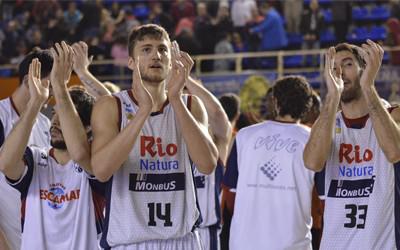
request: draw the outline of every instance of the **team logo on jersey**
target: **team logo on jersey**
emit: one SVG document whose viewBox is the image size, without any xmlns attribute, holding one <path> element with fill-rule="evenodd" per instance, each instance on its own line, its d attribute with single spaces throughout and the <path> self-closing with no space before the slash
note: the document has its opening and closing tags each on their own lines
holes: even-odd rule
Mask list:
<svg viewBox="0 0 400 250">
<path fill-rule="evenodd" d="M 339 162 L 341 163 L 345 162 L 349 164 L 356 163 L 370 162 L 373 158 L 373 151 L 367 148 L 361 151 L 361 147 L 359 145 L 355 145 L 343 143 L 340 144 L 339 155 Z"/>
<path fill-rule="evenodd" d="M 78 165 L 80 164 L 74 163 L 74 168 L 75 172 L 80 173 L 84 172 L 83 171 L 83 169 Z"/>
<path fill-rule="evenodd" d="M 282 139 L 281 134 L 276 134 L 271 136 L 271 135 L 264 137 L 258 137 L 254 145 L 254 149 L 259 149 L 260 147 L 264 148 L 268 151 L 274 150 L 273 151 L 275 152 L 283 150 L 285 150 L 289 153 L 295 153 L 299 144 L 300 143 L 296 140 L 291 138 L 283 138 Z"/>
<path fill-rule="evenodd" d="M 47 167 L 47 163 L 48 157 L 45 153 L 41 152 L 40 154 L 40 158 L 38 164 L 37 162 L 38 166 L 44 167 L 43 168 Z"/>
<path fill-rule="evenodd" d="M 266 176 L 272 181 L 275 179 L 282 170 L 282 168 L 280 168 L 279 164 L 277 164 L 274 160 L 275 157 L 274 157 L 260 167 L 261 172 Z"/>
<path fill-rule="evenodd" d="M 166 144 L 163 143 L 161 138 L 157 137 L 149 136 L 140 136 L 140 156 L 146 159 L 140 159 L 140 169 L 148 171 L 148 170 L 155 171 L 166 171 L 174 169 L 179 169 L 179 162 L 176 160 L 164 160 L 159 158 L 166 157 L 174 157 L 177 153 L 178 149 L 177 145 L 172 143 Z M 153 160 L 154 156 L 158 159 Z"/>
<path fill-rule="evenodd" d="M 129 183 L 129 190 L 137 192 L 155 192 L 176 191 L 185 190 L 185 173 L 171 173 L 169 174 L 130 174 Z"/>
<path fill-rule="evenodd" d="M 194 180 L 195 184 L 195 187 L 198 188 L 205 188 L 206 176 L 202 175 L 200 176 L 195 176 Z"/>
<path fill-rule="evenodd" d="M 73 201 L 74 200 L 78 200 L 80 195 L 80 189 L 68 191 L 67 192 L 65 186 L 60 183 L 55 183 L 57 184 L 50 184 L 50 188 L 48 190 L 46 189 L 40 189 L 40 199 L 46 201 L 48 206 L 54 209 L 59 209 L 63 207 L 64 203 Z"/>
<path fill-rule="evenodd" d="M 350 180 L 338 180 L 334 179 L 331 181 L 328 193 L 328 197 L 339 198 L 354 198 L 369 197 L 373 190 L 375 180 L 375 176 L 368 179 Z"/>
<path fill-rule="evenodd" d="M 336 118 L 336 125 L 335 130 L 336 134 L 340 134 L 341 132 L 341 123 L 339 118 Z"/>
</svg>

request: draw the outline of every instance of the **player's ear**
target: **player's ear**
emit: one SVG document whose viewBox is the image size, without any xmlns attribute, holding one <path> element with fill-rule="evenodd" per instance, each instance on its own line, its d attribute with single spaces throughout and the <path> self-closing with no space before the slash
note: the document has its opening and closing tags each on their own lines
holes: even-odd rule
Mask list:
<svg viewBox="0 0 400 250">
<path fill-rule="evenodd" d="M 128 68 L 132 70 L 134 70 L 135 66 L 135 60 L 131 57 L 129 57 L 128 62 Z"/>
</svg>

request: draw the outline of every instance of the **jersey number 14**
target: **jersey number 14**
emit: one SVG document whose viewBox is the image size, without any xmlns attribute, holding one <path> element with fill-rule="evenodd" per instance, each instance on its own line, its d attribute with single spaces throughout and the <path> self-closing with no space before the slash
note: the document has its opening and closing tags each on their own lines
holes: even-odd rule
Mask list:
<svg viewBox="0 0 400 250">
<path fill-rule="evenodd" d="M 171 203 L 164 203 L 166 204 L 160 203 L 149 203 L 147 204 L 149 211 L 149 217 L 148 226 L 157 226 L 157 223 L 155 219 L 156 218 L 162 221 L 164 221 L 164 227 L 171 227 L 173 224 L 171 220 Z M 162 207 L 164 204 L 164 210 Z"/>
</svg>

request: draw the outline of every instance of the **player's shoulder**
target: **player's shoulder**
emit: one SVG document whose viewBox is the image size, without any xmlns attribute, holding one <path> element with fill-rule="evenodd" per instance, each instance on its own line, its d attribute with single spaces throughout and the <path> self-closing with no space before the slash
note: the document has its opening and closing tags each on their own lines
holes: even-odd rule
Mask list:
<svg viewBox="0 0 400 250">
<path fill-rule="evenodd" d="M 93 108 L 93 114 L 105 114 L 109 115 L 109 113 L 118 113 L 118 109 L 119 105 L 118 104 L 120 101 L 118 96 L 116 95 L 105 95 L 96 99 L 96 101 Z"/>
</svg>

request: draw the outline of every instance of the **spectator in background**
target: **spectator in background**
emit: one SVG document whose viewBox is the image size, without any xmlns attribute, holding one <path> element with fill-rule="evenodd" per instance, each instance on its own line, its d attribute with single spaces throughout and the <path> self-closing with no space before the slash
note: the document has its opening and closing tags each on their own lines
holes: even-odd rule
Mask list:
<svg viewBox="0 0 400 250">
<path fill-rule="evenodd" d="M 195 9 L 193 4 L 192 1 L 188 0 L 175 0 L 171 7 L 171 15 L 175 24 L 177 24 L 181 18 L 187 17 L 190 19 L 194 19 L 195 17 Z"/>
<path fill-rule="evenodd" d="M 115 41 L 112 46 L 111 51 L 111 56 L 114 60 L 114 65 L 121 67 L 121 66 L 125 66 L 128 60 L 129 55 L 128 50 L 127 42 L 126 37 L 122 36 L 119 36 Z"/>
<path fill-rule="evenodd" d="M 208 12 L 207 7 L 205 2 L 197 2 L 197 15 L 194 22 L 194 31 L 196 39 L 200 42 L 201 46 L 200 54 L 213 54 L 216 42 L 215 33 L 215 26 L 211 23 L 211 18 Z M 201 67 L 203 71 L 212 71 L 212 61 L 208 60 L 209 61 L 203 61 Z"/>
<path fill-rule="evenodd" d="M 110 13 L 110 17 L 114 22 L 117 25 L 123 21 L 125 17 L 125 13 L 124 9 L 122 9 L 117 1 L 113 1 L 112 4 Z"/>
<path fill-rule="evenodd" d="M 387 46 L 399 46 L 400 44 L 400 24 L 399 19 L 395 18 L 390 18 L 386 23 L 387 28 L 388 32 L 387 38 L 385 42 Z M 400 65 L 400 51 L 391 51 L 390 54 L 390 63 L 393 65 Z"/>
<path fill-rule="evenodd" d="M 221 1 L 219 5 L 217 14 L 216 18 L 212 19 L 213 25 L 215 26 L 216 34 L 217 39 L 220 39 L 227 33 L 231 34 L 233 31 L 233 23 L 230 16 L 229 10 L 229 6 L 228 2 L 224 1 Z"/>
<path fill-rule="evenodd" d="M 194 35 L 193 28 L 193 24 L 190 19 L 186 18 L 182 18 L 179 22 L 175 31 L 175 35 L 176 35 L 175 39 L 178 43 L 180 47 L 183 51 L 185 51 L 191 55 L 195 55 L 200 54 L 201 49 L 201 45 L 195 37 Z"/>
<path fill-rule="evenodd" d="M 250 30 L 252 28 L 257 26 L 264 21 L 264 16 L 260 14 L 260 12 L 256 9 L 253 8 L 251 11 L 251 17 L 247 23 L 246 24 L 246 30 Z M 254 34 L 246 34 L 246 36 L 245 38 L 249 48 L 249 51 L 254 52 L 258 50 L 259 48 L 260 40 L 260 36 L 256 33 L 252 33 Z"/>
<path fill-rule="evenodd" d="M 301 33 L 303 36 L 302 50 L 314 49 L 320 49 L 319 35 L 323 28 L 324 24 L 324 18 L 323 14 L 319 10 L 318 0 L 311 0 L 310 2 L 309 9 L 305 9 L 301 17 Z M 317 59 L 318 55 L 312 56 L 313 60 L 312 61 L 312 65 L 315 66 L 317 65 Z M 303 64 L 305 64 L 305 56 Z"/>
<path fill-rule="evenodd" d="M 215 47 L 215 51 L 214 49 L 215 54 L 222 54 L 220 55 L 234 53 L 234 51 L 233 47 L 231 43 L 231 35 L 228 33 L 226 33 L 222 35 L 221 40 L 219 40 Z M 234 59 L 222 59 L 218 60 L 214 60 L 214 71 L 227 71 L 231 69 L 234 62 Z"/>
<path fill-rule="evenodd" d="M 351 20 L 351 2 L 347 1 L 332 1 L 331 5 L 332 15 L 332 22 L 334 27 L 334 31 L 337 43 L 341 43 L 346 41 L 346 37 Z"/>
<path fill-rule="evenodd" d="M 251 14 L 253 9 L 257 9 L 257 5 L 255 1 L 253 0 L 233 0 L 231 11 L 231 16 L 235 30 L 239 32 L 243 38 L 245 34 L 245 28 L 246 24 L 249 20 L 250 19 L 252 14 Z"/>
<path fill-rule="evenodd" d="M 391 15 L 389 16 L 396 18 L 400 18 L 400 0 L 391 0 L 389 1 L 390 5 L 390 9 Z"/>
<path fill-rule="evenodd" d="M 58 2 L 59 1 L 53 0 L 39 0 L 34 3 L 32 11 L 32 16 L 34 19 L 35 23 L 39 25 L 40 29 L 46 29 L 49 23 L 50 19 L 54 18 L 57 12 L 57 11 L 61 9 L 61 7 Z"/>
<path fill-rule="evenodd" d="M 163 12 L 162 4 L 158 2 L 150 3 L 149 23 L 152 23 L 157 24 L 165 28 L 165 29 L 172 38 L 174 26 L 173 20 L 171 16 L 168 12 L 164 11 Z"/>
<path fill-rule="evenodd" d="M 288 43 L 287 37 L 282 18 L 280 15 L 270 3 L 265 3 L 265 2 L 261 4 L 260 12 L 265 16 L 264 21 L 257 26 L 250 29 L 250 33 L 261 33 L 261 43 L 259 49 L 261 51 L 279 50 L 285 48 Z"/>
<path fill-rule="evenodd" d="M 303 6 L 304 0 L 285 0 L 283 3 L 284 11 L 284 15 L 286 22 L 286 29 L 288 33 L 299 33 L 299 29 L 301 20 L 301 14 L 303 10 Z"/>
<path fill-rule="evenodd" d="M 68 8 L 69 9 L 64 12 L 64 23 L 68 32 L 69 39 L 67 40 L 72 41 L 76 41 L 74 40 L 77 39 L 76 35 L 76 29 L 78 25 L 82 18 L 82 14 L 76 7 L 76 3 L 74 2 L 69 2 L 68 4 Z"/>
</svg>

